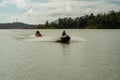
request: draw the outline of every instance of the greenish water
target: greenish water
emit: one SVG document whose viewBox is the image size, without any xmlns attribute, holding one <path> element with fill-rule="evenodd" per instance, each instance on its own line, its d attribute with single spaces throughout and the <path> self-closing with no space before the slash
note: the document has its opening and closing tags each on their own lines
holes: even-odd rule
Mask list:
<svg viewBox="0 0 120 80">
<path fill-rule="evenodd" d="M 69 29 L 65 31 L 72 37 L 70 38 L 77 37 L 69 44 L 65 44 L 54 42 L 56 41 L 51 41 L 48 37 L 44 39 L 42 41 L 31 36 L 35 33 L 36 30 L 0 30 L 0 80 L 119 80 L 120 78 L 120 30 L 85 30 Z M 46 30 L 42 29 L 41 32 L 44 36 L 50 36 L 55 37 L 55 38 L 60 36 L 63 30 L 52 29 Z M 48 38 L 48 40 L 44 40 L 47 39 Z"/>
</svg>

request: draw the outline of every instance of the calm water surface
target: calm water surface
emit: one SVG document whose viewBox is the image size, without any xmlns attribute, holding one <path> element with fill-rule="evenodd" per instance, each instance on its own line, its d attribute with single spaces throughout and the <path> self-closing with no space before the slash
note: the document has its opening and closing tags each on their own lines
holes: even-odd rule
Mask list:
<svg viewBox="0 0 120 80">
<path fill-rule="evenodd" d="M 27 37 L 34 34 L 36 30 L 0 30 L 0 80 L 119 80 L 120 78 L 120 30 L 76 30 L 72 29 L 74 30 L 66 30 L 67 33 L 71 36 L 81 38 L 85 40 L 83 41 L 74 41 L 69 44 L 64 44 L 55 42 L 47 41 L 25 41 L 24 39 L 29 38 Z M 58 29 L 50 30 L 52 29 L 48 30 L 40 30 L 43 35 L 58 37 L 61 35 L 62 30 L 56 30 Z"/>
</svg>

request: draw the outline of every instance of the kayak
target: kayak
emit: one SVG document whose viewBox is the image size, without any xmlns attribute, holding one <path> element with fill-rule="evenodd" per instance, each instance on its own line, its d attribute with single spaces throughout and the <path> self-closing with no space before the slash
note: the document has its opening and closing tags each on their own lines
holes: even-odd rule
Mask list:
<svg viewBox="0 0 120 80">
<path fill-rule="evenodd" d="M 69 43 L 70 39 L 71 39 L 69 35 L 65 35 L 61 37 L 57 40 L 57 42 L 68 43 Z"/>
</svg>

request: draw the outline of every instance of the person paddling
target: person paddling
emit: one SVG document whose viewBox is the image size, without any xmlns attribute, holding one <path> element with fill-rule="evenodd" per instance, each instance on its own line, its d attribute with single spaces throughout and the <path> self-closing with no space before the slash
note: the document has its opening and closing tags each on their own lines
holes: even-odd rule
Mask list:
<svg viewBox="0 0 120 80">
<path fill-rule="evenodd" d="M 38 31 L 36 31 L 36 35 L 35 33 L 36 37 L 42 37 L 41 33 Z"/>
<path fill-rule="evenodd" d="M 66 35 L 65 29 L 62 34 L 62 36 Z"/>
<path fill-rule="evenodd" d="M 65 30 L 63 30 L 62 35 L 57 41 L 57 42 L 68 43 L 69 43 L 71 38 L 70 37 L 70 36 L 66 34 Z"/>
</svg>

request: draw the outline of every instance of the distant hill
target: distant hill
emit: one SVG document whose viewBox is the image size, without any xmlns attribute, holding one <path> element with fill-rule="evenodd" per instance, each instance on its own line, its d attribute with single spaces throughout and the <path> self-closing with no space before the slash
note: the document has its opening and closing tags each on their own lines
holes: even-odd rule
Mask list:
<svg viewBox="0 0 120 80">
<path fill-rule="evenodd" d="M 0 29 L 36 29 L 38 25 L 32 25 L 19 22 L 15 22 L 13 23 L 0 23 Z"/>
</svg>

